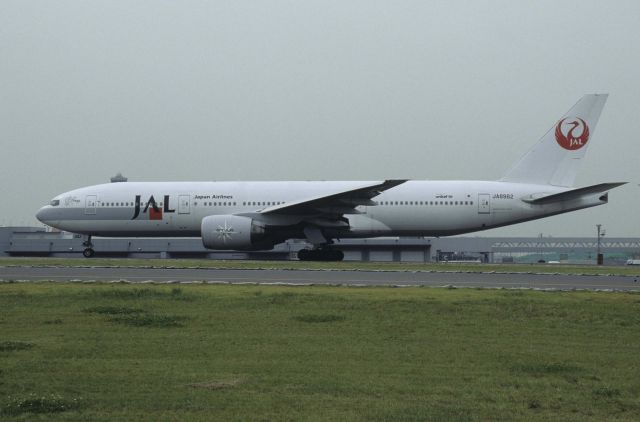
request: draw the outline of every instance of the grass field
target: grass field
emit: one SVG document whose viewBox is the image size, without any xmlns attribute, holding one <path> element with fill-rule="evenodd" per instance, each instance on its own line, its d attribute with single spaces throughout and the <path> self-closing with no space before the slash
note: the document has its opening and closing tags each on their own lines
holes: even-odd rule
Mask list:
<svg viewBox="0 0 640 422">
<path fill-rule="evenodd" d="M 303 269 L 326 270 L 370 270 L 393 271 L 454 271 L 477 272 L 533 272 L 567 274 L 601 274 L 624 275 L 640 275 L 640 266 L 602 266 L 551 264 L 483 264 L 426 263 L 392 262 L 312 262 L 290 261 L 265 261 L 190 259 L 124 259 L 94 258 L 90 259 L 80 258 L 0 258 L 0 266 L 23 266 L 27 265 L 36 266 L 112 266 L 174 268 L 208 268 L 231 269 Z"/>
<path fill-rule="evenodd" d="M 406 288 L 287 287 L 182 285 L 174 286 L 107 284 L 1 283 L 0 292 L 0 419 L 122 420 L 327 420 L 399 421 L 406 420 L 463 421 L 486 420 L 640 420 L 640 294 L 625 293 Z"/>
</svg>

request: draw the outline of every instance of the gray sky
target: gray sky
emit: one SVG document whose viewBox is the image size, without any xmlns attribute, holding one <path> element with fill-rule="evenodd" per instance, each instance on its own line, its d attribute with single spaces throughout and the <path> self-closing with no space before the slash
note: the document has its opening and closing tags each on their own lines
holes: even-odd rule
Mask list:
<svg viewBox="0 0 640 422">
<path fill-rule="evenodd" d="M 640 236 L 639 139 L 640 2 L 634 1 L 354 1 L 23 1 L 0 0 L 0 225 L 35 224 L 34 212 L 58 193 L 82 186 L 105 182 L 119 170 L 132 181 L 197 180 L 376 180 L 388 178 L 496 180 L 585 93 L 608 92 L 610 96 L 577 179 L 578 186 L 608 181 L 633 182 L 612 192 L 608 205 L 488 232 L 479 235 L 556 236 L 594 235 L 596 223 L 602 223 L 610 236 Z"/>
</svg>

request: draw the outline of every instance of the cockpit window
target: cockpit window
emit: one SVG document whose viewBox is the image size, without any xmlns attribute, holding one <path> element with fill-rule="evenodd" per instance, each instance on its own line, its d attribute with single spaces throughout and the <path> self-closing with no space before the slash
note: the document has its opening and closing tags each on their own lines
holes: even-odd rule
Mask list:
<svg viewBox="0 0 640 422">
<path fill-rule="evenodd" d="M 50 202 L 50 205 L 56 207 L 54 206 L 59 206 L 60 202 L 60 200 L 55 199 Z"/>
</svg>

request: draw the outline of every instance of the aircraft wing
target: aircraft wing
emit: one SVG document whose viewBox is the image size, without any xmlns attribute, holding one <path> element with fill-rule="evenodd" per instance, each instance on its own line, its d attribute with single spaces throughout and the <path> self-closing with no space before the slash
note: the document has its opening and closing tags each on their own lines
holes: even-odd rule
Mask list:
<svg viewBox="0 0 640 422">
<path fill-rule="evenodd" d="M 339 216 L 345 214 L 356 214 L 360 213 L 355 209 L 358 206 L 372 206 L 377 204 L 371 199 L 383 192 L 406 182 L 408 180 L 386 180 L 386 181 L 375 183 L 352 189 L 341 191 L 327 195 L 319 196 L 269 207 L 260 211 L 259 214 L 268 215 L 312 215 Z"/>
<path fill-rule="evenodd" d="M 586 187 L 564 191 L 559 193 L 536 195 L 531 195 L 521 199 L 526 202 L 533 204 L 546 204 L 550 203 L 577 199 L 586 195 L 590 195 L 605 192 L 622 185 L 626 184 L 628 182 L 617 182 L 615 183 L 603 183 Z"/>
</svg>

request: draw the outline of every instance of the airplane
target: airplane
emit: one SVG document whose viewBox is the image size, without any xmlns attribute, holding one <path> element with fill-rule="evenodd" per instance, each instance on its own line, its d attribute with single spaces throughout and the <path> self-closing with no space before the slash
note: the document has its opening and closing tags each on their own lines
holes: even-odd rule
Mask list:
<svg viewBox="0 0 640 422">
<path fill-rule="evenodd" d="M 36 218 L 48 226 L 85 236 L 83 256 L 94 257 L 92 236 L 117 237 L 201 237 L 204 247 L 215 250 L 267 250 L 289 239 L 304 239 L 314 247 L 301 249 L 296 256 L 301 260 L 343 260 L 344 253 L 332 246 L 335 239 L 410 236 L 440 237 L 479 231 L 524 222 L 608 203 L 608 191 L 626 183 L 604 183 L 578 188 L 573 187 L 578 168 L 590 143 L 608 94 L 590 94 L 583 97 L 518 161 L 498 181 L 420 181 L 416 180 L 340 181 L 182 182 L 131 182 L 103 184 L 86 187 L 59 194 L 37 212 Z"/>
</svg>

